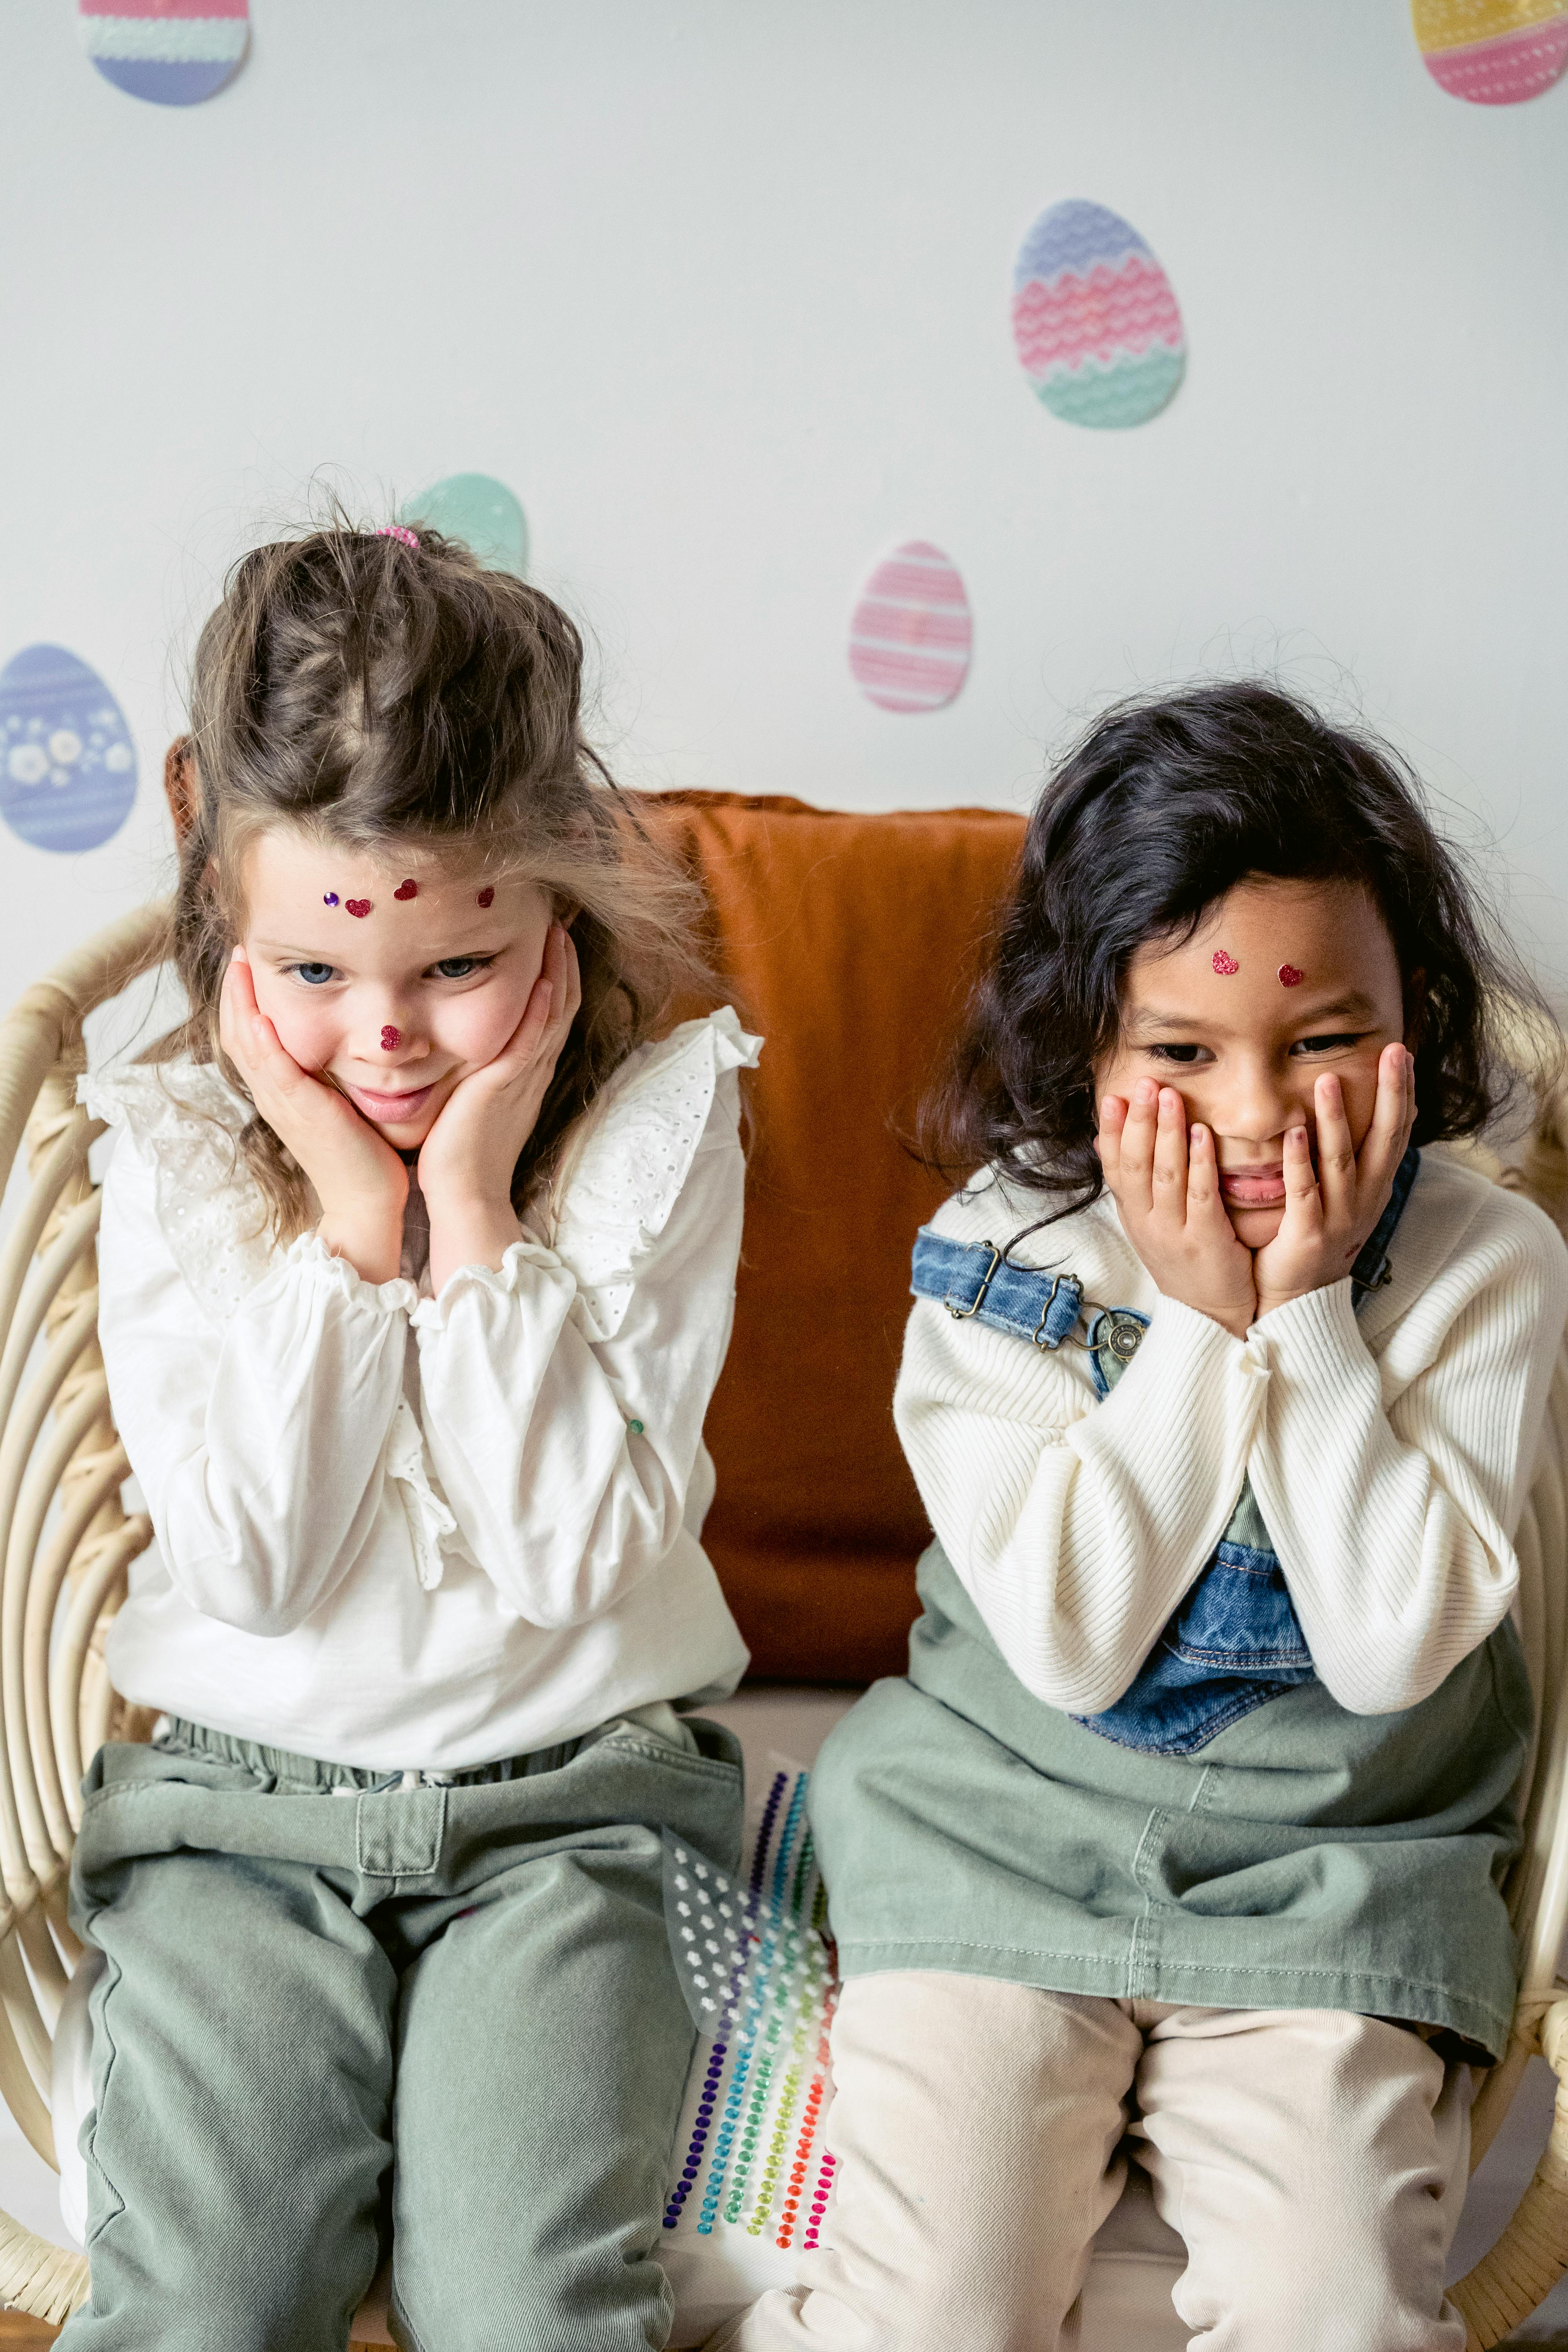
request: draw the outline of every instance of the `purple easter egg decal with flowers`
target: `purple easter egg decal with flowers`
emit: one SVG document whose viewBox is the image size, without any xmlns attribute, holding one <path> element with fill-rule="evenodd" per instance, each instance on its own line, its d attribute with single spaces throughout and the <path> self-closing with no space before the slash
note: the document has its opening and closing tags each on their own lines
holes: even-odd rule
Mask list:
<svg viewBox="0 0 1568 2352">
<path fill-rule="evenodd" d="M 1026 373 L 1043 404 L 1064 421 L 1092 428 L 1125 428 L 1145 422 L 1170 402 L 1184 372 L 1185 348 L 1180 311 L 1166 275 L 1143 238 L 1115 212 L 1084 199 L 1056 202 L 1040 215 L 1024 239 L 1015 267 L 1012 319 L 1015 340 Z"/>
<path fill-rule="evenodd" d="M 96 848 L 119 831 L 134 801 L 138 770 L 130 730 L 114 696 L 89 666 L 63 647 L 41 643 L 23 648 L 0 671 L 0 814 L 17 836 L 35 847 L 66 854 Z"/>
<path fill-rule="evenodd" d="M 248 37 L 248 0 L 78 0 L 82 43 L 100 75 L 127 94 L 163 106 L 189 106 L 210 97 L 229 80 L 244 59 Z"/>
</svg>

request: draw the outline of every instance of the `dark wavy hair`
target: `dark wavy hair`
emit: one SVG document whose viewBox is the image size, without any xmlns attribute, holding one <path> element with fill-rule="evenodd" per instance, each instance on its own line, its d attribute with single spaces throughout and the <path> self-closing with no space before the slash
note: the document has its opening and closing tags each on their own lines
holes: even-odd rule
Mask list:
<svg viewBox="0 0 1568 2352">
<path fill-rule="evenodd" d="M 1154 940 L 1184 940 L 1232 887 L 1250 877 L 1362 884 L 1383 914 L 1405 982 L 1425 975 L 1415 1052 L 1416 1143 L 1476 1135 L 1511 1096 L 1516 1078 L 1496 1025 L 1505 1007 L 1541 1040 L 1542 1062 L 1553 1058 L 1555 1030 L 1540 995 L 1491 922 L 1477 888 L 1429 819 L 1420 780 L 1393 749 L 1366 733 L 1332 725 L 1310 704 L 1259 682 L 1239 682 L 1125 701 L 1100 717 L 1061 762 L 1032 812 L 1015 882 L 948 1070 L 922 1110 L 918 1142 L 928 1166 L 956 1179 L 993 1163 L 1023 1190 L 1069 1196 L 1043 1223 L 1087 1205 L 1100 1194 L 1093 1068 L 1118 1038 L 1121 986 L 1133 954 Z"/>
</svg>

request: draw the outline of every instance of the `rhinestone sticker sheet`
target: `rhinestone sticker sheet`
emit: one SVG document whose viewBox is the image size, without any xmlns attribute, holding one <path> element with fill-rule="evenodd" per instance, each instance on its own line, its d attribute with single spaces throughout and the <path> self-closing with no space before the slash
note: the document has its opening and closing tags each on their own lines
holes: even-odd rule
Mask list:
<svg viewBox="0 0 1568 2352">
<path fill-rule="evenodd" d="M 832 1949 L 825 1931 L 826 1902 L 805 1814 L 809 1773 L 785 1759 L 774 1758 L 748 1831 L 742 1870 L 731 1875 L 666 1833 L 665 1902 L 671 1945 L 700 2035 L 675 2146 L 679 2169 L 667 2199 L 663 2229 L 679 2238 L 714 2239 L 732 2231 L 783 2249 L 816 2246 L 831 2185 L 833 2160 L 823 2145 L 823 2121 L 831 2098 L 827 2040 L 837 1992 Z"/>
</svg>

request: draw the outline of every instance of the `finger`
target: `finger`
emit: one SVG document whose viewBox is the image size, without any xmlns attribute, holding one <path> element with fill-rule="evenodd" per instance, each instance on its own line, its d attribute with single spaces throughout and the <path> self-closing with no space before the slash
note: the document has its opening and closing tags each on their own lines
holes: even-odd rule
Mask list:
<svg viewBox="0 0 1568 2352">
<path fill-rule="evenodd" d="M 1358 1162 L 1363 1202 L 1376 1195 L 1380 1202 L 1407 1147 L 1415 1113 L 1413 1058 L 1402 1044 L 1386 1046 L 1379 1059 L 1377 1093 L 1372 1123 L 1363 1142 Z"/>
<path fill-rule="evenodd" d="M 1109 1094 L 1100 1104 L 1100 1124 L 1095 1140 L 1107 1185 L 1114 1193 L 1120 1178 L 1121 1138 L 1129 1109 L 1127 1099 Z"/>
<path fill-rule="evenodd" d="M 582 1003 L 582 992 L 580 962 L 574 940 L 569 929 L 562 926 L 565 990 L 563 1014 L 563 1028 L 568 1031 Z"/>
<path fill-rule="evenodd" d="M 241 950 L 237 949 L 226 971 L 220 992 L 219 1020 L 220 1043 L 242 1071 L 248 1075 L 250 1034 L 258 1015 L 252 972 Z"/>
<path fill-rule="evenodd" d="M 1121 1135 L 1121 1174 L 1133 1205 L 1147 1211 L 1152 1202 L 1153 1160 L 1157 1126 L 1159 1089 L 1152 1080 L 1142 1079 L 1135 1085 Z"/>
<path fill-rule="evenodd" d="M 1189 1173 L 1185 1109 L 1183 1098 L 1174 1088 L 1159 1088 L 1152 1171 L 1153 1197 L 1157 1207 L 1169 1208 L 1179 1216 L 1184 1216 Z"/>
<path fill-rule="evenodd" d="M 539 1057 L 550 1026 L 551 1009 L 554 999 L 554 985 L 542 971 L 535 981 L 516 1029 L 490 1067 L 507 1076 L 513 1076 Z"/>
<path fill-rule="evenodd" d="M 1353 1215 L 1358 1170 L 1353 1140 L 1344 1109 L 1342 1089 L 1337 1076 L 1325 1072 L 1318 1077 L 1313 1092 L 1318 1147 L 1318 1182 L 1324 1212 L 1330 1219 L 1348 1223 Z"/>
<path fill-rule="evenodd" d="M 1323 1202 L 1313 1166 L 1308 1130 L 1303 1124 L 1288 1129 L 1284 1138 L 1282 1155 L 1282 1172 L 1286 1196 L 1284 1215 L 1278 1239 L 1304 1237 L 1321 1232 L 1323 1221 Z"/>
<path fill-rule="evenodd" d="M 1394 1166 L 1406 1149 L 1415 1115 L 1415 1059 L 1404 1044 L 1392 1044 L 1384 1050 L 1379 1061 L 1377 1095 L 1371 1134 L 1385 1141 Z"/>
<path fill-rule="evenodd" d="M 1188 1137 L 1188 1156 L 1186 1205 L 1188 1221 L 1211 1222 L 1216 1208 L 1223 1216 L 1215 1146 L 1211 1129 L 1200 1123 L 1194 1123 Z"/>
</svg>

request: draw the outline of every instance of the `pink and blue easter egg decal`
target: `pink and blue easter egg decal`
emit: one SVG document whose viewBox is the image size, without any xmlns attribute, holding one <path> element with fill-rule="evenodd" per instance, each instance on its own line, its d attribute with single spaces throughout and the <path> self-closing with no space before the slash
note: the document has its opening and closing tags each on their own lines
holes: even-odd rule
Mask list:
<svg viewBox="0 0 1568 2352">
<path fill-rule="evenodd" d="M 421 521 L 466 544 L 486 567 L 509 572 L 521 578 L 526 576 L 530 547 L 527 521 L 519 499 L 502 481 L 484 474 L 461 474 L 443 478 L 401 509 L 401 520 L 416 528 Z"/>
<path fill-rule="evenodd" d="M 1142 236 L 1115 213 L 1090 201 L 1069 199 L 1052 205 L 1038 217 L 1023 242 L 1015 268 L 1012 316 L 1015 340 L 1026 374 L 1045 406 L 1067 422 L 1095 428 L 1122 428 L 1142 424 L 1166 405 L 1182 380 L 1186 354 L 1180 311 L 1165 273 Z"/>
<path fill-rule="evenodd" d="M 973 619 L 961 575 L 944 553 L 930 541 L 911 541 L 900 546 L 873 570 L 855 610 L 850 630 L 849 667 L 868 698 L 885 709 L 903 713 L 930 712 L 951 703 L 965 682 L 973 648 Z"/>
<path fill-rule="evenodd" d="M 90 850 L 110 838 L 124 822 L 134 799 L 138 772 L 131 732 L 115 698 L 89 666 L 61 646 L 38 643 L 17 652 L 0 672 L 0 814 L 16 835 L 34 847 L 65 853 Z"/>
<path fill-rule="evenodd" d="M 1429 74 L 1447 94 L 1473 103 L 1505 106 L 1535 97 L 1558 79 L 1568 61 L 1568 0 L 1411 0 L 1415 38 Z"/>
<path fill-rule="evenodd" d="M 248 0 L 78 0 L 83 43 L 98 71 L 115 87 L 137 98 L 163 105 L 189 106 L 210 97 L 228 81 L 244 58 L 248 35 Z"/>
</svg>

